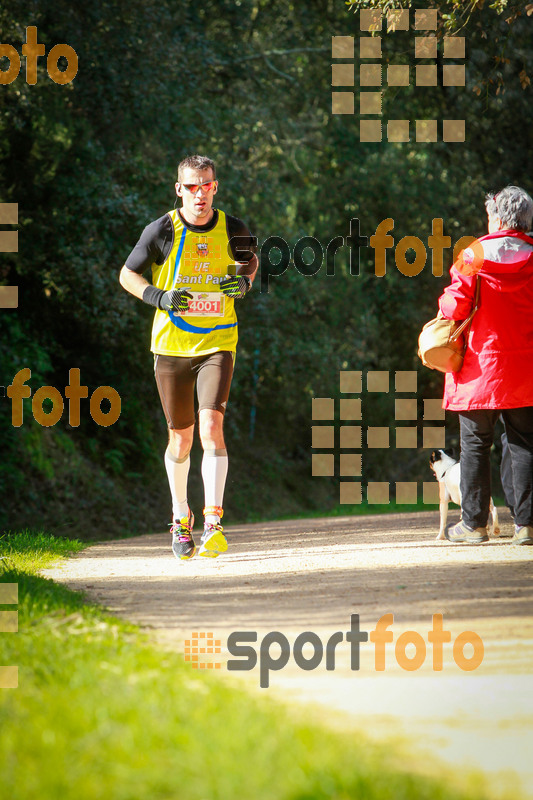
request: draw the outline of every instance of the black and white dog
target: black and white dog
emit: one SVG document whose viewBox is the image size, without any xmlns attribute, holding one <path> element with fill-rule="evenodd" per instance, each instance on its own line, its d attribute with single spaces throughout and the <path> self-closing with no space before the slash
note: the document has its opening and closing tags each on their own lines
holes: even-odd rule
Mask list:
<svg viewBox="0 0 533 800">
<path fill-rule="evenodd" d="M 449 501 L 461 506 L 460 481 L 460 462 L 453 457 L 453 451 L 440 449 L 432 452 L 430 458 L 430 467 L 433 471 L 439 483 L 439 496 L 440 528 L 436 539 L 444 539 L 448 510 Z M 497 510 L 491 498 L 488 525 L 488 533 L 499 537 L 500 531 Z"/>
</svg>

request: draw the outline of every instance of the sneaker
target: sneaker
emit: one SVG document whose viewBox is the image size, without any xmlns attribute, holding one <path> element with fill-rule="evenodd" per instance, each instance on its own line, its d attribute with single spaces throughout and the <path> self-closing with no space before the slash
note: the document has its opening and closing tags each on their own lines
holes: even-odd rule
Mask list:
<svg viewBox="0 0 533 800">
<path fill-rule="evenodd" d="M 479 527 L 473 530 L 462 521 L 461 521 L 454 526 L 448 526 L 445 533 L 446 539 L 454 543 L 460 543 L 479 544 L 488 541 L 489 539 L 487 531 L 487 527 Z"/>
<path fill-rule="evenodd" d="M 188 516 L 182 517 L 179 521 L 175 521 L 171 524 L 172 544 L 172 550 L 176 558 L 183 560 L 192 558 L 195 554 L 197 549 L 192 537 L 192 531 L 194 524 L 194 515 L 189 508 Z"/>
<path fill-rule="evenodd" d="M 205 523 L 198 556 L 214 558 L 226 551 L 228 546 L 226 538 L 223 533 L 223 529 L 220 523 L 215 524 L 211 523 Z"/>
<path fill-rule="evenodd" d="M 519 545 L 533 545 L 533 526 L 521 526 L 515 525 L 515 533 L 511 541 L 513 543 Z"/>
</svg>

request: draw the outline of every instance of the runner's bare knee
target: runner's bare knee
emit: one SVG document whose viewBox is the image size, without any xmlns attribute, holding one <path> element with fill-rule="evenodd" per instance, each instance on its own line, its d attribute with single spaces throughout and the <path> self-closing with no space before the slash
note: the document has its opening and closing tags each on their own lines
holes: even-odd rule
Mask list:
<svg viewBox="0 0 533 800">
<path fill-rule="evenodd" d="M 199 415 L 200 438 L 202 443 L 203 449 L 221 449 L 225 448 L 223 432 L 223 423 L 224 415 L 220 412 L 213 409 L 201 409 Z"/>
<path fill-rule="evenodd" d="M 182 459 L 186 457 L 191 449 L 193 441 L 194 425 L 193 425 L 183 429 L 169 429 L 169 448 L 173 456 L 176 458 Z"/>
</svg>

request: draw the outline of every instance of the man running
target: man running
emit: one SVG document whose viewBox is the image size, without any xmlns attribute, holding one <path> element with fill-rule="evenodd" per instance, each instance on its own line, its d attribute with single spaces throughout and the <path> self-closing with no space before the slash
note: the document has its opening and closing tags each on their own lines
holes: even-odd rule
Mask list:
<svg viewBox="0 0 533 800">
<path fill-rule="evenodd" d="M 155 377 L 169 432 L 169 441 L 164 458 L 172 498 L 173 520 L 171 526 L 173 554 L 179 559 L 190 559 L 197 553 L 192 534 L 194 516 L 187 503 L 187 484 L 195 421 L 194 388 L 196 383 L 199 409 L 199 432 L 203 449 L 202 474 L 205 498 L 204 530 L 198 555 L 214 558 L 228 549 L 221 524 L 224 489 L 228 467 L 228 459 L 223 433 L 223 422 L 231 384 L 238 336 L 234 300 L 243 298 L 250 289 L 257 270 L 255 239 L 242 221 L 212 207 L 218 184 L 214 162 L 205 156 L 193 155 L 180 162 L 175 190 L 183 205 L 146 226 L 120 273 L 120 284 L 131 294 L 156 308 L 152 331 L 151 349 L 155 356 Z M 142 276 L 149 267 L 152 271 L 152 284 Z"/>
</svg>

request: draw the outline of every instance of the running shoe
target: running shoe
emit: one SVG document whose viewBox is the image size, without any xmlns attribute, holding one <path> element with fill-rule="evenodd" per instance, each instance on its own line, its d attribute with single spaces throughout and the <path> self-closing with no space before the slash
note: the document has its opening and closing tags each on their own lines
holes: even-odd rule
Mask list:
<svg viewBox="0 0 533 800">
<path fill-rule="evenodd" d="M 194 515 L 189 508 L 188 515 L 183 517 L 178 521 L 174 521 L 171 525 L 172 543 L 172 550 L 176 558 L 183 560 L 192 558 L 195 554 L 197 549 L 192 536 L 192 531 L 194 524 Z"/>
<path fill-rule="evenodd" d="M 214 558 L 226 551 L 228 546 L 226 538 L 223 533 L 223 529 L 220 523 L 215 524 L 211 523 L 205 523 L 204 528 L 204 532 L 201 539 L 201 545 L 198 554 L 200 556 Z"/>
<path fill-rule="evenodd" d="M 511 542 L 518 545 L 533 545 L 533 526 L 521 526 L 515 525 L 515 534 Z"/>
<path fill-rule="evenodd" d="M 489 537 L 488 536 L 486 527 L 479 527 L 473 530 L 462 521 L 461 521 L 454 526 L 450 525 L 445 532 L 446 539 L 453 543 L 457 543 L 480 544 L 488 541 Z"/>
</svg>

